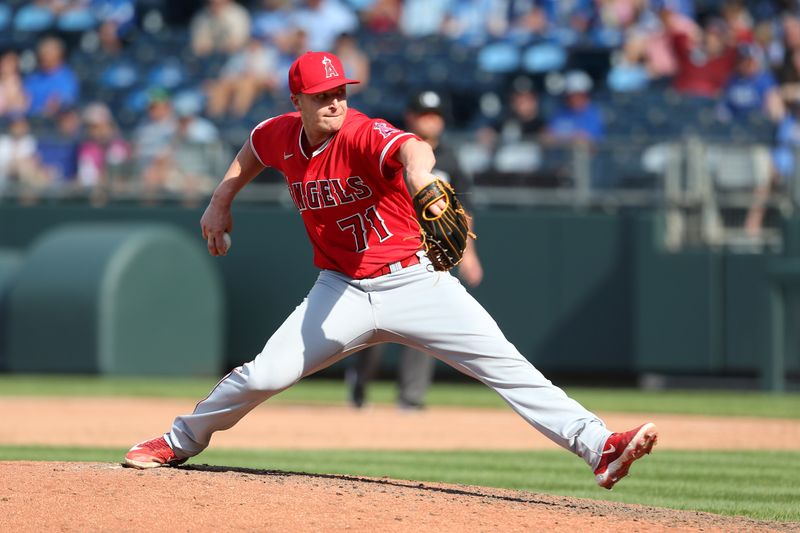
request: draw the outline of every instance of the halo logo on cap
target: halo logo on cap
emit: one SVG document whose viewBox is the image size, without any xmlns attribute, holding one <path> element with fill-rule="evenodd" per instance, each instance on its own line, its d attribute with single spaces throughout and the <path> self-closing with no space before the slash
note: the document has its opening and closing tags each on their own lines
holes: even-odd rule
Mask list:
<svg viewBox="0 0 800 533">
<path fill-rule="evenodd" d="M 342 85 L 360 83 L 359 81 L 347 78 L 340 59 L 334 54 L 326 52 L 307 52 L 295 60 L 289 70 L 288 77 L 290 90 L 294 94 L 300 93 L 311 94 L 321 93 Z"/>
<path fill-rule="evenodd" d="M 335 68 L 331 59 L 326 56 L 322 59 L 322 63 L 325 69 L 325 73 L 326 79 L 333 77 L 338 77 L 339 75 Z"/>
</svg>

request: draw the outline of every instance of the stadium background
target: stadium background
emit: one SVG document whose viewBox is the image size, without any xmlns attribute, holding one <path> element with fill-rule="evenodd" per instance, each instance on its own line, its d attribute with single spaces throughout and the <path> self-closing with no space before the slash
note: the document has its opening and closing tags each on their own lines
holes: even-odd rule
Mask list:
<svg viewBox="0 0 800 533">
<path fill-rule="evenodd" d="M 3 345 L 0 368 L 10 371 L 150 372 L 128 358 L 161 361 L 160 373 L 187 372 L 186 359 L 168 354 L 201 350 L 195 373 L 217 373 L 250 357 L 303 294 L 314 273 L 301 229 L 279 175 L 267 171 L 240 196 L 233 254 L 222 260 L 199 258 L 216 288 L 195 350 L 180 349 L 188 330 L 175 326 L 176 309 L 161 305 L 162 315 L 120 308 L 109 320 L 99 302 L 117 290 L 88 282 L 85 258 L 93 258 L 98 279 L 106 275 L 121 243 L 142 234 L 141 222 L 175 225 L 198 247 L 196 224 L 208 193 L 254 123 L 290 109 L 284 72 L 295 54 L 313 45 L 338 49 L 348 67 L 368 73 L 368 81 L 350 99 L 351 106 L 401 125 L 408 96 L 424 88 L 440 92 L 446 104 L 448 137 L 474 184 L 473 194 L 486 281 L 474 291 L 522 351 L 541 369 L 569 379 L 657 383 L 651 375 L 725 378 L 721 383 L 783 387 L 783 366 L 793 381 L 800 367 L 796 327 L 775 333 L 773 314 L 785 308 L 787 325 L 796 324 L 792 261 L 798 238 L 794 213 L 794 59 L 798 23 L 792 2 L 390 2 L 179 2 L 96 1 L 9 3 L 0 6 L 1 49 L 17 57 L 23 90 L 40 90 L 42 61 L 36 49 L 45 37 L 56 36 L 65 46 L 65 67 L 78 79 L 75 95 L 61 94 L 61 105 L 24 110 L 5 106 L 3 119 L 6 147 L 23 137 L 32 141 L 28 166 L 4 167 L 0 225 Z M 681 31 L 694 39 L 693 61 L 710 60 L 713 34 L 733 60 L 715 92 L 686 82 L 674 49 L 671 68 L 655 53 Z M 228 78 L 244 83 L 246 58 L 271 67 L 247 110 L 213 107 L 210 96 Z M 214 49 L 225 41 L 196 37 L 212 4 L 221 10 L 237 6 L 248 24 L 231 50 Z M 742 59 L 755 57 L 762 90 L 742 100 L 732 85 Z M 584 94 L 592 113 L 568 109 L 572 93 Z M 525 96 L 536 101 L 533 117 L 512 107 Z M 110 137 L 93 137 L 94 124 L 112 122 Z M 139 275 L 127 290 L 144 295 L 148 279 Z M 119 229 L 118 237 L 96 238 L 97 225 Z M 769 90 L 781 95 L 779 115 L 766 103 Z M 145 264 L 160 253 L 156 244 L 139 252 Z M 108 149 L 98 162 L 86 145 Z M 77 249 L 58 240 L 73 231 Z M 70 364 L 53 354 L 78 352 Z M 190 251 L 175 264 L 191 265 Z M 169 125 L 152 121 L 161 112 Z M 176 327 L 158 328 L 158 318 Z"/>
<path fill-rule="evenodd" d="M 235 32 L 252 56 L 199 50 L 224 38 L 192 46 L 192 23 L 207 5 L 230 6 L 226 1 L 148 0 L 8 0 L 0 4 L 0 426 L 0 531 L 185 529 L 198 530 L 507 530 L 654 530 L 795 531 L 800 519 L 798 473 L 800 344 L 796 290 L 800 249 L 794 155 L 799 142 L 795 125 L 800 12 L 793 1 L 643 0 L 272 0 L 239 2 L 250 30 Z M 402 126 L 405 101 L 419 89 L 437 90 L 446 103 L 447 137 L 474 183 L 472 194 L 485 281 L 473 290 L 511 339 L 538 368 L 617 430 L 653 419 L 661 430 L 659 448 L 611 493 L 595 486 L 584 465 L 523 423 L 492 391 L 440 367 L 422 412 L 396 409 L 394 383 L 374 382 L 366 409 L 351 409 L 339 365 L 320 379 L 305 380 L 259 407 L 186 466 L 143 473 L 118 466 L 129 445 L 163 432 L 176 413 L 187 412 L 229 368 L 251 358 L 305 293 L 316 275 L 304 230 L 279 175 L 266 172 L 237 199 L 232 254 L 212 260 L 199 236 L 198 221 L 210 190 L 254 123 L 290 108 L 283 82 L 288 64 L 305 46 L 328 48 L 341 30 L 354 36 L 336 48 L 348 66 L 370 79 L 349 104 Z M 67 68 L 45 77 L 36 47 L 49 35 L 64 43 Z M 209 96 L 244 94 L 255 82 L 245 71 L 263 76 L 244 112 L 229 101 L 221 113 Z M 682 77 L 665 28 L 672 26 L 693 43 Z M 716 58 L 715 67 L 728 74 L 755 58 L 754 79 L 714 77 L 701 66 Z M 24 91 L 43 95 L 55 77 L 64 108 L 39 97 L 29 111 Z M 565 108 L 574 93 L 589 107 Z M 388 356 L 385 377 L 394 376 Z"/>
</svg>

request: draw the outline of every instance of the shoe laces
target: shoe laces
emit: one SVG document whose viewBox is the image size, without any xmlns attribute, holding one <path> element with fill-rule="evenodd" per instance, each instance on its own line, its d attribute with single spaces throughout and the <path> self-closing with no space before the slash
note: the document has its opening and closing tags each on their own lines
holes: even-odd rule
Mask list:
<svg viewBox="0 0 800 533">
<path fill-rule="evenodd" d="M 171 451 L 171 449 L 164 438 L 156 438 L 141 444 L 141 447 L 145 448 L 153 452 Z"/>
</svg>

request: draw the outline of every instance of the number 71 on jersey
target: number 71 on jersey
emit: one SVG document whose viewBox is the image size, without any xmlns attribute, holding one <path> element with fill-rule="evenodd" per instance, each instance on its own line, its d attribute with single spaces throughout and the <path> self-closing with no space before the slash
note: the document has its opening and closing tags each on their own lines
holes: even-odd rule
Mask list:
<svg viewBox="0 0 800 533">
<path fill-rule="evenodd" d="M 371 205 L 366 209 L 364 213 L 357 213 L 337 221 L 338 227 L 343 231 L 351 230 L 354 238 L 356 252 L 362 252 L 368 249 L 368 232 L 371 228 L 378 236 L 380 242 L 383 242 L 393 236 L 386 226 L 385 222 L 376 209 L 375 205 Z"/>
</svg>

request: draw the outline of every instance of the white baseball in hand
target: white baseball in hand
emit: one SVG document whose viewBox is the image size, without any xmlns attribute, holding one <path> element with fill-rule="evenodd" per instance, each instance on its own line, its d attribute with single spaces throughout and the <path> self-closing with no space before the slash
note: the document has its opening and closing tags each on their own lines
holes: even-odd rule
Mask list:
<svg viewBox="0 0 800 533">
<path fill-rule="evenodd" d="M 227 253 L 230 249 L 232 244 L 232 240 L 230 234 L 226 232 L 224 233 L 223 234 L 223 239 L 225 246 L 225 248 L 224 252 Z"/>
</svg>

